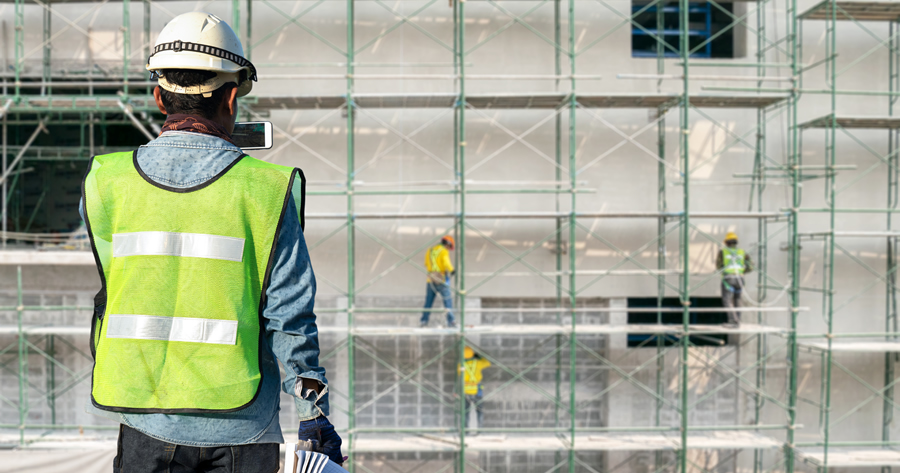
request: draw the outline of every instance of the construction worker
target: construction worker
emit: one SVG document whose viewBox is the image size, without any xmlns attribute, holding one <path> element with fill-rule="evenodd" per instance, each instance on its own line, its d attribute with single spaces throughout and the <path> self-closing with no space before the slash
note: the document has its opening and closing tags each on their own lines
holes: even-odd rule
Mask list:
<svg viewBox="0 0 900 473">
<path fill-rule="evenodd" d="M 725 246 L 717 255 L 716 264 L 716 269 L 722 272 L 721 293 L 723 307 L 728 309 L 740 307 L 744 282 L 743 275 L 752 271 L 752 265 L 749 255 L 742 249 L 738 248 L 738 238 L 735 232 L 728 232 L 724 240 Z M 728 325 L 740 325 L 740 314 L 733 310 L 728 310 Z"/>
<path fill-rule="evenodd" d="M 483 427 L 483 407 L 482 403 L 483 393 L 481 382 L 483 378 L 483 370 L 491 366 L 490 361 L 484 359 L 467 345 L 464 349 L 464 365 L 459 369 L 463 374 L 465 401 L 466 399 L 466 410 L 464 416 L 464 425 L 467 430 L 469 426 L 469 414 L 474 407 L 479 428 Z M 478 435 L 476 432 L 471 435 Z"/>
<path fill-rule="evenodd" d="M 447 328 L 455 327 L 454 317 L 452 313 L 452 297 L 449 279 L 455 272 L 450 259 L 449 251 L 454 249 L 455 243 L 453 236 L 443 236 L 440 243 L 430 248 L 425 255 L 425 265 L 427 276 L 425 309 L 420 321 L 420 327 L 426 327 L 429 321 L 430 311 L 435 299 L 436 294 L 439 294 L 447 311 Z"/>
<path fill-rule="evenodd" d="M 258 74 L 244 55 L 242 44 L 226 22 L 211 14 L 193 11 L 175 17 L 161 31 L 146 67 L 159 84 L 153 91 L 157 106 L 167 117 L 160 136 L 136 150 L 93 157 L 83 181 L 82 210 L 102 284 L 95 302 L 90 349 L 94 357 L 90 412 L 120 422 L 118 451 L 114 461 L 114 472 L 212 471 L 270 473 L 279 469 L 279 444 L 284 443 L 279 418 L 280 389 L 294 396 L 299 418 L 299 440 L 315 441 L 316 450 L 341 464 L 341 440 L 329 421 L 328 382 L 319 361 L 318 331 L 314 311 L 316 283 L 304 237 L 304 176 L 300 170 L 259 161 L 244 154 L 230 139 L 238 111 L 237 98 L 249 93 Z M 282 381 L 277 359 L 287 373 Z"/>
</svg>

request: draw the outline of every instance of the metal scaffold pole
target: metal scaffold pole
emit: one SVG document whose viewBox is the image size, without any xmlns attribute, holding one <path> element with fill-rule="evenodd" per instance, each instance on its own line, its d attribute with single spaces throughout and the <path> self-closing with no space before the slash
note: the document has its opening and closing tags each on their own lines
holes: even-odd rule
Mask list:
<svg viewBox="0 0 900 473">
<path fill-rule="evenodd" d="M 24 6 L 25 0 L 15 0 L 14 9 L 14 88 L 14 100 L 18 103 L 21 98 L 21 80 L 24 67 L 24 30 L 25 26 L 24 21 Z"/>
<path fill-rule="evenodd" d="M 241 24 L 240 15 L 240 0 L 231 0 L 232 19 L 231 23 L 230 23 L 235 34 L 240 39 L 240 28 Z"/>
<path fill-rule="evenodd" d="M 356 133 L 354 121 L 356 113 L 356 106 L 353 99 L 353 77 L 355 56 L 354 51 L 355 46 L 354 37 L 356 16 L 354 14 L 355 0 L 347 0 L 347 166 L 347 324 L 347 374 L 348 378 L 347 401 L 347 421 L 349 434 L 346 439 L 351 444 L 349 456 L 350 473 L 356 473 L 356 456 L 353 450 L 354 430 L 356 426 L 356 341 L 353 334 L 354 318 L 353 310 L 356 305 L 356 222 L 354 218 L 354 198 L 353 194 L 356 163 L 355 155 Z"/>
<path fill-rule="evenodd" d="M 122 68 L 123 80 L 123 99 L 128 101 L 129 91 L 129 71 L 131 51 L 131 36 L 130 5 L 130 0 L 122 0 L 122 13 L 123 27 L 122 31 L 123 39 L 123 64 Z"/>
<path fill-rule="evenodd" d="M 797 118 L 801 70 L 800 59 L 800 46 L 799 24 L 797 17 L 797 0 L 787 0 L 786 21 L 788 28 L 787 36 L 791 69 L 794 85 L 791 89 L 787 104 L 788 140 L 788 154 L 787 159 L 791 185 L 791 211 L 788 222 L 789 230 L 789 291 L 791 312 L 790 317 L 790 331 L 788 335 L 787 347 L 789 351 L 788 360 L 788 403 L 786 440 L 784 450 L 786 473 L 793 473 L 795 460 L 795 427 L 797 418 L 799 353 L 797 342 L 798 313 L 800 290 L 800 240 L 798 223 L 800 202 L 800 166 L 799 131 Z"/>
<path fill-rule="evenodd" d="M 458 149 L 458 217 L 457 234 L 459 242 L 458 248 L 459 274 L 457 280 L 459 297 L 458 320 L 459 333 L 458 346 L 458 366 L 464 366 L 465 362 L 464 351 L 466 345 L 465 328 L 466 304 L 467 296 L 466 277 L 467 261 L 466 257 L 467 211 L 466 162 L 467 151 L 466 92 L 466 47 L 465 36 L 466 28 L 465 1 L 461 0 L 457 2 L 458 19 L 456 23 L 457 29 L 457 66 L 459 71 L 458 88 L 458 98 L 455 105 L 458 111 L 458 123 L 456 140 Z M 466 421 L 469 415 L 466 406 L 464 374 L 458 372 L 459 380 L 459 448 L 458 464 L 460 473 L 464 473 L 467 469 L 466 454 Z"/>
<path fill-rule="evenodd" d="M 689 61 L 690 57 L 689 26 L 689 0 L 679 0 L 680 53 L 682 64 L 682 96 L 680 106 L 680 154 L 683 185 L 683 215 L 681 223 L 681 248 L 682 283 L 680 297 L 683 309 L 682 316 L 684 334 L 681 338 L 680 382 L 681 396 L 680 403 L 681 441 L 679 453 L 679 472 L 688 473 L 689 391 L 690 306 L 690 260 L 689 256 L 690 240 L 690 142 L 689 138 L 690 128 Z"/>
<path fill-rule="evenodd" d="M 657 108 L 657 151 L 659 159 L 657 166 L 657 210 L 660 214 L 657 223 L 657 270 L 664 271 L 667 267 L 667 247 L 666 226 L 669 220 L 664 216 L 668 211 L 666 173 L 666 122 L 665 115 L 669 110 L 662 106 Z M 660 428 L 662 424 L 662 413 L 664 406 L 663 400 L 665 396 L 665 337 L 658 334 L 654 337 L 656 342 L 656 363 L 655 384 L 656 400 L 654 410 L 654 425 Z M 661 77 L 665 72 L 665 36 L 656 36 L 656 60 L 657 72 Z M 665 30 L 665 6 L 669 0 L 659 0 L 656 6 L 656 28 L 658 32 Z M 666 282 L 664 274 L 657 277 L 657 307 L 662 308 L 666 292 Z M 654 456 L 654 465 L 655 471 L 660 471 L 663 467 L 663 452 L 657 451 Z M 663 311 L 656 313 L 656 323 L 661 325 L 663 321 Z M 663 82 L 660 78 L 656 83 L 657 93 L 662 93 Z"/>
<path fill-rule="evenodd" d="M 0 232 L 2 232 L 2 237 L 0 237 L 0 241 L 2 241 L 2 249 L 6 249 L 8 240 L 7 236 L 8 226 L 8 194 L 7 196 L 8 188 L 7 180 L 3 180 L 2 184 L 0 184 Z M 6 113 L 4 113 L 0 125 L 2 127 L 0 139 L 2 139 L 2 143 L 0 143 L 0 175 L 6 174 L 8 165 L 8 123 Z"/>
<path fill-rule="evenodd" d="M 151 41 L 151 20 L 152 16 L 151 11 L 151 0 L 142 0 L 144 8 L 143 13 L 143 35 L 142 40 L 144 44 L 142 61 L 147 61 L 149 58 L 152 52 L 153 43 Z M 152 93 L 152 89 L 148 89 L 148 94 Z"/>
<path fill-rule="evenodd" d="M 45 84 L 50 82 L 52 70 L 51 66 L 52 52 L 51 32 L 52 26 L 52 17 L 50 7 L 52 4 L 49 0 L 47 3 L 47 8 L 43 12 L 42 36 L 43 44 L 42 71 L 42 80 Z M 52 93 L 52 86 L 43 90 L 48 94 Z"/>
<path fill-rule="evenodd" d="M 577 335 L 576 331 L 577 315 L 576 311 L 577 303 L 576 269 L 577 265 L 576 251 L 577 205 L 577 194 L 572 191 L 569 224 L 569 240 L 567 245 L 569 260 L 569 281 L 568 285 L 571 323 L 570 346 L 569 401 L 570 433 L 568 456 L 568 467 L 569 473 L 575 473 L 575 448 L 577 424 Z M 568 0 L 568 51 L 570 72 L 569 117 L 569 134 L 568 147 L 570 188 L 575 189 L 577 185 L 577 120 L 577 111 L 576 56 L 575 0 Z"/>
<path fill-rule="evenodd" d="M 554 197 L 555 208 L 556 214 L 562 214 L 562 197 L 559 191 L 562 187 L 563 178 L 562 171 L 562 116 L 561 109 L 557 108 L 555 112 L 554 123 L 554 149 L 555 167 L 554 174 L 557 192 Z M 560 216 L 555 219 L 554 260 L 556 273 L 556 308 L 561 310 L 566 304 L 563 295 L 564 288 L 563 273 L 563 250 L 564 246 L 562 231 L 565 217 Z M 559 333 L 556 337 L 555 371 L 554 414 L 554 427 L 559 428 L 561 424 L 560 414 L 562 397 L 562 375 L 563 335 Z M 562 0 L 554 0 L 554 41 L 556 46 L 554 50 L 554 72 L 557 77 L 562 76 L 562 53 L 560 45 L 562 44 Z M 555 315 L 556 323 L 561 325 L 563 312 L 558 310 Z M 557 78 L 554 82 L 556 92 L 560 92 L 561 80 Z M 558 452 L 554 455 L 556 464 L 560 463 L 562 455 Z"/>
<path fill-rule="evenodd" d="M 899 332 L 897 308 L 896 272 L 898 267 L 897 257 L 898 243 L 897 238 L 888 237 L 886 242 L 885 287 L 885 333 L 895 333 Z M 897 155 L 897 151 L 900 146 L 900 133 L 896 130 L 888 130 L 887 187 L 887 201 L 886 226 L 888 233 L 893 230 L 892 211 L 897 209 L 900 198 L 900 160 Z M 891 442 L 891 426 L 894 421 L 894 387 L 893 383 L 896 372 L 897 353 L 884 353 L 884 391 L 882 429 L 882 442 Z M 893 92 L 900 90 L 900 42 L 897 37 L 900 22 L 890 21 L 889 26 L 888 59 L 889 78 L 888 83 L 890 95 L 888 99 L 888 116 L 894 116 L 898 98 Z M 885 336 L 886 341 L 897 341 L 897 336 Z M 890 473 L 892 467 L 882 467 L 882 473 Z"/>
<path fill-rule="evenodd" d="M 245 44 L 247 45 L 246 52 L 246 56 L 248 60 L 252 60 L 252 37 L 253 39 L 252 32 L 253 8 L 252 9 L 253 0 L 246 0 L 246 23 Z"/>
<path fill-rule="evenodd" d="M 756 203 L 757 211 L 763 211 L 764 205 L 763 196 L 766 186 L 766 173 L 764 156 L 768 155 L 766 142 L 767 124 L 766 109 L 762 108 L 756 110 L 757 120 L 757 129 L 754 153 L 754 176 L 751 188 L 748 212 L 753 210 L 754 187 L 756 192 Z M 756 360 L 757 367 L 755 385 L 757 393 L 754 397 L 754 413 L 753 422 L 758 425 L 762 422 L 763 407 L 766 401 L 763 395 L 767 372 L 768 337 L 760 334 L 756 336 Z M 762 303 L 767 297 L 766 275 L 768 274 L 767 258 L 768 248 L 768 221 L 760 218 L 757 222 L 757 300 Z M 762 65 L 766 62 L 766 42 L 767 38 L 766 19 L 766 6 L 769 0 L 764 0 L 757 6 L 756 25 L 757 52 L 756 59 L 758 64 L 757 75 L 763 79 L 766 75 L 768 69 Z M 753 452 L 753 472 L 758 473 L 764 471 L 764 451 L 756 448 Z M 766 320 L 762 312 L 757 312 L 757 324 L 764 325 Z M 764 81 L 760 80 L 756 87 L 763 87 Z"/>
<path fill-rule="evenodd" d="M 356 291 L 355 271 L 356 249 L 355 241 L 356 231 L 354 196 L 355 166 L 355 108 L 354 95 L 355 47 L 355 0 L 347 0 L 346 9 L 346 70 L 347 74 L 346 87 L 346 143 L 347 149 L 346 176 L 347 246 L 347 321 L 348 331 L 347 336 L 348 366 L 348 442 L 350 446 L 348 464 L 350 473 L 355 473 L 357 469 L 357 462 L 354 450 L 354 441 L 356 425 L 356 391 L 355 380 L 356 342 L 353 332 L 355 320 L 354 314 Z"/>
<path fill-rule="evenodd" d="M 27 373 L 28 375 L 26 338 L 23 328 L 24 306 L 22 286 L 22 270 L 21 266 L 17 266 L 17 307 L 16 307 L 18 330 L 17 329 L 18 344 L 18 388 L 19 400 L 18 404 L 19 424 L 19 444 L 24 446 L 25 440 L 25 428 L 29 407 L 27 385 Z"/>
<path fill-rule="evenodd" d="M 834 339 L 831 335 L 834 331 L 834 286 L 836 195 L 835 146 L 838 127 L 837 120 L 837 65 L 835 60 L 837 41 L 837 0 L 830 0 L 830 13 L 826 23 L 825 43 L 826 47 L 826 85 L 829 89 L 830 122 L 825 129 L 826 136 L 825 151 L 825 201 L 829 209 L 828 218 L 828 233 L 825 237 L 824 286 L 823 284 L 827 350 L 824 354 L 825 371 L 824 390 L 825 395 L 823 409 L 823 437 L 824 447 L 822 467 L 827 471 L 829 459 L 831 434 L 831 413 L 833 370 L 833 345 Z"/>
</svg>

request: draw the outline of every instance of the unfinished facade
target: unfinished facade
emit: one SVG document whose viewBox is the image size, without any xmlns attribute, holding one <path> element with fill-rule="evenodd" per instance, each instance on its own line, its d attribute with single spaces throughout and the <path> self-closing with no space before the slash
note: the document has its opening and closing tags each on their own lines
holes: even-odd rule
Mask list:
<svg viewBox="0 0 900 473">
<path fill-rule="evenodd" d="M 108 446 L 117 426 L 84 413 L 92 364 L 87 344 L 91 304 L 99 283 L 77 210 L 81 179 L 90 156 L 134 148 L 157 135 L 161 121 L 143 65 L 157 33 L 172 16 L 194 9 L 215 13 L 234 26 L 261 75 L 252 95 L 241 100 L 241 119 L 273 121 L 276 145 L 255 157 L 302 168 L 309 179 L 306 236 L 317 275 L 321 358 L 331 382 L 332 419 L 344 439 L 349 471 L 570 471 L 803 471 L 900 466 L 896 424 L 897 294 L 898 127 L 893 108 L 900 93 L 900 3 L 781 0 L 734 2 L 568 0 L 150 1 L 84 2 L 0 1 L 2 28 L 2 250 L 0 254 L 0 440 L 20 455 L 63 444 Z M 454 293 L 458 329 L 443 328 L 436 308 L 429 328 L 417 327 L 424 294 L 423 252 L 446 234 L 456 237 Z M 728 231 L 735 231 L 754 260 L 740 328 L 723 327 L 715 257 Z M 465 408 L 457 368 L 465 344 L 474 347 L 495 365 L 485 373 L 485 421 L 471 437 L 461 427 Z M 290 401 L 283 399 L 282 424 L 289 439 L 296 427 Z"/>
</svg>

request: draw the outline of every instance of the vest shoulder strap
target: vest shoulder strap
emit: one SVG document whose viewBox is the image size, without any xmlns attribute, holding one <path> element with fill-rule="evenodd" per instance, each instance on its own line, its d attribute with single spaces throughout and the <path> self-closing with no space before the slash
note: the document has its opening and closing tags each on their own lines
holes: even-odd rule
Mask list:
<svg viewBox="0 0 900 473">
<path fill-rule="evenodd" d="M 274 169 L 289 175 L 290 183 L 290 191 L 294 200 L 300 222 L 301 230 L 305 230 L 305 202 L 306 180 L 304 173 L 300 168 L 295 168 L 267 162 L 246 155 L 243 160 L 245 165 L 249 167 L 261 169 Z"/>
</svg>

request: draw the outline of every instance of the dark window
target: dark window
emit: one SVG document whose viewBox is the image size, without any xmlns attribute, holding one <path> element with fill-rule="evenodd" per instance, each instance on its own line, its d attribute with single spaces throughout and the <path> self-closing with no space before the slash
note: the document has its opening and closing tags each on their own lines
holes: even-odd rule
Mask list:
<svg viewBox="0 0 900 473">
<path fill-rule="evenodd" d="M 10 231 L 25 233 L 68 232 L 77 230 L 82 224 L 78 209 L 81 193 L 81 185 L 90 157 L 90 129 L 87 125 L 75 126 L 53 121 L 72 120 L 79 115 L 69 115 L 51 120 L 47 126 L 49 132 L 39 134 L 15 169 L 16 173 L 9 176 L 7 225 Z M 93 131 L 94 153 L 101 154 L 118 151 L 131 150 L 147 142 L 146 138 L 123 114 L 103 114 L 97 118 Z M 38 117 L 21 114 L 10 116 L 21 123 L 8 125 L 9 154 L 14 155 L 19 152 L 34 130 Z M 152 114 L 155 123 L 162 123 L 163 117 L 158 114 Z"/>
<path fill-rule="evenodd" d="M 667 57 L 679 57 L 681 53 L 681 10 L 677 2 L 663 2 L 651 6 L 644 2 L 635 1 L 631 4 L 635 22 L 632 26 L 632 57 L 658 57 L 657 39 L 664 41 L 663 54 Z M 688 27 L 689 45 L 693 58 L 734 58 L 734 30 L 733 5 L 729 3 L 719 3 L 717 7 L 707 2 L 689 3 L 689 23 Z M 657 12 L 659 4 L 664 5 L 660 17 Z"/>
<path fill-rule="evenodd" d="M 683 314 L 679 312 L 634 312 L 628 311 L 627 324 L 654 325 L 660 323 L 664 325 L 682 325 Z M 681 337 L 670 334 L 642 334 L 628 333 L 627 347 L 656 347 L 660 340 L 664 346 L 671 346 L 680 343 Z M 727 314 L 723 312 L 689 312 L 689 324 L 708 325 L 717 325 L 727 323 Z M 728 344 L 728 336 L 723 334 L 690 335 L 689 339 L 690 345 L 701 346 L 720 346 Z M 628 308 L 659 308 L 657 297 L 632 297 L 627 300 Z M 721 308 L 722 302 L 720 298 L 712 297 L 694 297 L 690 299 L 692 308 Z M 679 299 L 675 297 L 667 297 L 662 299 L 661 307 L 669 309 L 682 307 Z"/>
</svg>

